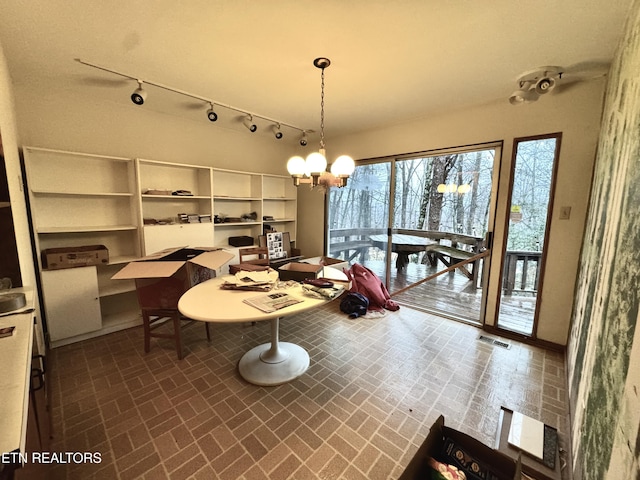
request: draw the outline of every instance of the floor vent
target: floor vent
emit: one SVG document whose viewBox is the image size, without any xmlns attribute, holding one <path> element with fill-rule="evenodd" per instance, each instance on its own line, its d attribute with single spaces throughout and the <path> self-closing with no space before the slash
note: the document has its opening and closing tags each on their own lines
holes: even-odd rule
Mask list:
<svg viewBox="0 0 640 480">
<path fill-rule="evenodd" d="M 482 335 L 479 335 L 479 340 L 486 343 L 508 349 L 510 349 L 511 345 L 511 344 L 504 341 L 498 340 L 494 338 Z"/>
</svg>

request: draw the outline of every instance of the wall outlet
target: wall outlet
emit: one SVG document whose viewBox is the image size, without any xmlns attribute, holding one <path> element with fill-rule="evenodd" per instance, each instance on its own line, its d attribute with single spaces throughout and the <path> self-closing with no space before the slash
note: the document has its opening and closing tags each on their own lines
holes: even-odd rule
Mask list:
<svg viewBox="0 0 640 480">
<path fill-rule="evenodd" d="M 559 219 L 563 220 L 567 220 L 570 219 L 571 211 L 571 207 L 569 206 L 564 206 L 560 208 L 560 212 Z"/>
</svg>

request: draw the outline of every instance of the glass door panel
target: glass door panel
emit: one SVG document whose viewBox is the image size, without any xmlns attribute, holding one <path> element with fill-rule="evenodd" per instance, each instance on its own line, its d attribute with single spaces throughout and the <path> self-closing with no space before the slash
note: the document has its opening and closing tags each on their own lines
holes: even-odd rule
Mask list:
<svg viewBox="0 0 640 480">
<path fill-rule="evenodd" d="M 395 282 L 389 286 L 395 300 L 442 315 L 476 323 L 481 322 L 484 301 L 482 275 L 485 257 L 455 268 L 456 264 L 469 260 L 484 250 L 484 238 L 491 226 L 493 169 L 497 147 L 468 151 L 454 151 L 418 158 L 396 160 L 396 185 L 393 221 L 394 252 L 407 260 L 395 268 Z M 421 281 L 418 285 L 404 290 L 407 286 Z"/>
<path fill-rule="evenodd" d="M 358 263 L 369 268 L 377 274 L 383 282 L 387 280 L 387 235 L 389 224 L 389 205 L 391 201 L 391 162 L 357 165 L 345 188 L 331 188 L 328 198 L 328 253 L 330 257 L 346 260 L 351 264 Z"/>
<path fill-rule="evenodd" d="M 530 336 L 534 335 L 536 318 L 538 307 L 538 292 L 542 280 L 545 246 L 550 218 L 550 200 L 552 195 L 560 135 L 516 140 L 514 144 L 514 155 L 509 215 L 506 233 L 506 250 L 503 256 L 503 261 L 499 310 L 497 324 L 499 328 Z"/>
</svg>

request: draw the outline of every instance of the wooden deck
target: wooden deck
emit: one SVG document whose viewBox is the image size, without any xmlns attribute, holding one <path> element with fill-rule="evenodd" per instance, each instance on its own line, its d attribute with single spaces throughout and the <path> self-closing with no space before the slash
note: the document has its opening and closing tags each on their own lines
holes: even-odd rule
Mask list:
<svg viewBox="0 0 640 480">
<path fill-rule="evenodd" d="M 482 290 L 473 287 L 473 283 L 464 275 L 456 271 L 455 273 L 447 273 L 442 275 L 393 297 L 398 302 L 463 321 L 481 324 L 480 314 Z M 503 296 L 500 320 L 500 327 L 515 332 L 527 334 L 531 334 L 535 304 L 535 296 L 528 296 L 513 295 Z M 399 271 L 394 266 L 391 270 L 390 291 L 392 293 L 435 273 L 445 267 L 439 263 L 437 268 L 427 264 L 409 262 L 403 270 Z M 384 281 L 385 268 L 383 260 L 368 260 L 362 263 L 375 272 Z"/>
</svg>

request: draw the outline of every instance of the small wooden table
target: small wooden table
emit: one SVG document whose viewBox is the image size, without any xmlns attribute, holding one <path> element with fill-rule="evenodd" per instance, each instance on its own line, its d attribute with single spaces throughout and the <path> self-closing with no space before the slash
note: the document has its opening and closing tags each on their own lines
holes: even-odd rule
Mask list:
<svg viewBox="0 0 640 480">
<path fill-rule="evenodd" d="M 273 386 L 288 382 L 300 376 L 308 369 L 310 361 L 308 353 L 299 345 L 279 341 L 279 322 L 281 318 L 316 308 L 328 302 L 330 300 L 304 296 L 301 283 L 288 289 L 274 290 L 267 293 L 280 292 L 286 293 L 304 301 L 270 313 L 266 313 L 243 302 L 244 299 L 268 294 L 265 292 L 220 289 L 221 286 L 230 275 L 212 279 L 192 287 L 179 300 L 178 309 L 185 316 L 191 319 L 215 323 L 232 323 L 271 320 L 271 341 L 250 349 L 240 360 L 238 366 L 240 375 L 250 383 L 263 386 Z M 336 269 L 324 267 L 324 276 L 338 281 L 348 282 L 346 275 Z"/>
</svg>

